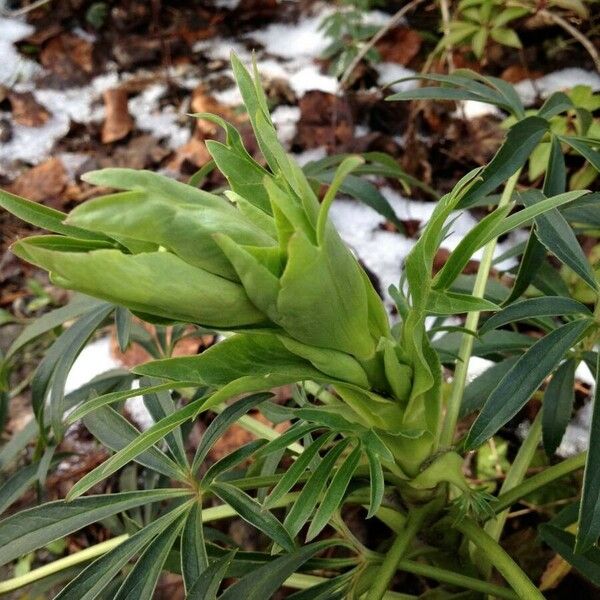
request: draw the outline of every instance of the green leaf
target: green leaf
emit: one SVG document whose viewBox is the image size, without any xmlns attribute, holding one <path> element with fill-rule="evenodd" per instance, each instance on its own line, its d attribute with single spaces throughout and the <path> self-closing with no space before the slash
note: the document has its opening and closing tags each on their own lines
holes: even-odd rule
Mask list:
<svg viewBox="0 0 600 600">
<path fill-rule="evenodd" d="M 598 353 L 597 360 L 595 378 L 596 383 L 592 418 L 589 435 L 590 443 L 584 473 L 584 478 L 579 517 L 579 525 L 575 549 L 576 554 L 586 553 L 596 543 L 600 534 L 600 444 L 595 443 L 600 433 L 600 384 L 600 353 Z"/>
<path fill-rule="evenodd" d="M 150 543 L 126 578 L 113 600 L 152 600 L 155 588 L 162 571 L 165 562 L 183 525 L 183 520 L 181 519 L 173 525 L 170 519 L 166 527 L 163 523 L 165 529 Z"/>
<path fill-rule="evenodd" d="M 203 434 L 201 441 L 197 448 L 192 465 L 192 472 L 196 473 L 205 459 L 208 453 L 212 447 L 231 425 L 235 423 L 245 414 L 263 402 L 273 397 L 271 393 L 260 393 L 245 397 L 229 406 L 215 418 Z"/>
<path fill-rule="evenodd" d="M 499 382 L 513 366 L 519 357 L 510 357 L 495 364 L 486 370 L 467 385 L 461 402 L 460 413 L 461 418 L 481 408 L 487 398 L 498 384 Z"/>
<path fill-rule="evenodd" d="M 118 250 L 106 249 L 80 251 L 71 248 L 67 250 L 56 245 L 57 238 L 62 244 L 69 239 L 49 236 L 34 236 L 22 240 L 13 245 L 13 252 L 23 259 L 49 271 L 54 282 L 67 289 L 74 289 L 116 304 L 126 306 L 132 311 L 169 320 L 196 323 L 209 327 L 235 327 L 265 322 L 265 317 L 249 300 L 243 289 L 239 284 L 191 265 L 172 253 L 160 251 L 125 254 Z M 181 280 L 187 282 L 183 288 L 180 284 Z"/>
<path fill-rule="evenodd" d="M 561 113 L 569 110 L 574 107 L 573 102 L 564 92 L 557 91 L 550 95 L 545 101 L 542 106 L 538 111 L 538 116 L 546 119 L 550 119 L 555 116 Z"/>
<path fill-rule="evenodd" d="M 256 453 L 256 458 L 259 459 L 269 454 L 280 450 L 286 448 L 310 433 L 319 428 L 319 425 L 308 423 L 296 423 L 291 427 L 275 439 L 269 442 L 260 450 Z"/>
<path fill-rule="evenodd" d="M 488 398 L 481 412 L 471 428 L 465 442 L 465 449 L 474 449 L 494 434 L 522 408 L 548 375 L 553 371 L 563 357 L 581 338 L 589 328 L 591 323 L 589 319 L 581 319 L 566 324 L 556 329 L 535 343 L 516 363 L 500 382 Z"/>
<path fill-rule="evenodd" d="M 106 242 L 110 245 L 116 244 L 113 240 L 99 233 L 90 232 L 80 228 L 64 224 L 63 222 L 67 215 L 59 211 L 39 203 L 31 201 L 12 194 L 4 190 L 0 189 L 0 206 L 20 219 L 37 227 L 55 233 L 67 235 L 82 239 Z"/>
<path fill-rule="evenodd" d="M 558 296 L 547 296 L 543 297 L 527 299 L 511 304 L 485 321 L 478 333 L 482 335 L 492 330 L 512 322 L 531 319 L 538 317 L 549 316 L 583 315 L 591 317 L 591 313 L 585 305 L 575 300 Z"/>
<path fill-rule="evenodd" d="M 382 502 L 385 490 L 385 484 L 383 471 L 380 458 L 368 445 L 365 449 L 369 467 L 370 487 L 370 501 L 367 519 L 371 518 L 376 514 L 380 507 Z"/>
<path fill-rule="evenodd" d="M 159 518 L 136 533 L 121 544 L 89 565 L 56 596 L 54 600 L 92 600 L 102 593 L 106 587 L 117 575 L 133 556 L 137 554 L 155 538 L 166 530 L 172 527 L 179 529 L 181 522 L 173 525 L 188 507 L 184 504 Z M 136 580 L 141 575 L 135 568 L 131 573 L 136 573 Z M 147 573 L 150 580 L 152 575 Z M 145 564 L 148 571 L 149 565 Z M 135 580 L 130 583 L 136 584 Z M 138 582 L 143 584 L 143 580 Z"/>
<path fill-rule="evenodd" d="M 447 291 L 442 292 L 435 290 L 431 290 L 428 297 L 427 312 L 432 314 L 441 315 L 451 315 L 475 311 L 494 311 L 499 309 L 498 305 L 485 299 L 465 294 Z"/>
<path fill-rule="evenodd" d="M 202 572 L 186 596 L 186 600 L 216 600 L 219 588 L 229 569 L 231 563 L 236 553 L 237 548 L 214 561 L 205 569 Z"/>
<path fill-rule="evenodd" d="M 160 421 L 138 436 L 126 446 L 117 452 L 110 458 L 80 479 L 71 489 L 67 495 L 67 499 L 71 500 L 79 496 L 101 481 L 115 472 L 159 441 L 168 433 L 193 417 L 203 408 L 207 398 L 201 397 Z"/>
<path fill-rule="evenodd" d="M 318 456 L 319 451 L 332 436 L 331 434 L 323 434 L 309 445 L 305 449 L 296 459 L 292 465 L 286 470 L 277 484 L 266 498 L 263 506 L 268 509 L 275 505 L 279 499 L 283 497 L 298 481 L 304 472 L 313 464 L 313 460 Z"/>
<path fill-rule="evenodd" d="M 225 483 L 217 482 L 212 482 L 210 488 L 218 497 L 233 508 L 240 517 L 264 533 L 277 544 L 289 552 L 294 551 L 294 542 L 284 527 L 271 512 L 264 510 L 262 506 L 255 500 L 234 486 Z"/>
<path fill-rule="evenodd" d="M 50 391 L 50 405 L 52 426 L 57 436 L 62 435 L 63 426 L 62 421 L 64 410 L 64 388 L 68 374 L 77 357 L 92 335 L 114 309 L 112 305 L 102 303 L 80 317 L 78 321 L 62 333 L 47 352 L 36 370 L 31 384 L 32 404 L 36 418 L 41 425 L 48 393 Z"/>
<path fill-rule="evenodd" d="M 118 306 L 115 312 L 115 322 L 118 342 L 120 351 L 125 352 L 129 346 L 132 321 L 132 313 L 124 307 Z"/>
<path fill-rule="evenodd" d="M 329 522 L 334 512 L 339 508 L 347 489 L 360 461 L 361 455 L 361 449 L 358 445 L 349 455 L 336 472 L 325 494 L 323 499 L 312 520 L 308 531 L 306 541 L 309 541 L 318 535 Z"/>
<path fill-rule="evenodd" d="M 114 451 L 119 451 L 135 440 L 140 435 L 139 431 L 122 416 L 109 407 L 103 407 L 84 417 L 84 426 L 105 446 Z M 137 462 L 172 479 L 180 480 L 185 479 L 185 472 L 159 449 L 154 447 L 150 448 L 136 457 Z"/>
<path fill-rule="evenodd" d="M 593 547 L 582 553 L 575 551 L 575 536 L 549 523 L 545 523 L 539 526 L 539 532 L 540 538 L 590 581 L 596 586 L 600 586 L 600 549 Z"/>
<path fill-rule="evenodd" d="M 572 229 L 558 210 L 552 210 L 536 218 L 536 236 L 543 245 L 562 262 L 576 273 L 594 290 L 598 290 L 598 284 L 593 271 Z M 543 202 L 537 194 L 522 195 L 524 203 L 530 207 L 536 206 Z"/>
<path fill-rule="evenodd" d="M 155 392 L 143 394 L 143 401 L 153 420 L 157 422 L 175 412 L 177 408 L 169 390 L 163 390 Z M 175 429 L 173 432 L 166 435 L 165 440 L 173 457 L 182 468 L 187 469 L 188 462 L 183 440 L 182 434 L 180 429 Z M 146 383 L 157 384 L 157 381 L 147 380 L 140 381 L 142 388 Z"/>
<path fill-rule="evenodd" d="M 572 358 L 559 365 L 545 391 L 542 406 L 542 435 L 544 448 L 547 455 L 552 456 L 560 444 L 565 433 L 568 424 L 571 418 L 575 397 L 574 384 L 575 372 L 577 363 Z"/>
<path fill-rule="evenodd" d="M 200 502 L 195 502 L 186 518 L 181 538 L 181 571 L 186 591 L 190 593 L 195 583 L 208 566 L 208 558 L 204 538 L 202 515 L 202 506 Z"/>
<path fill-rule="evenodd" d="M 490 32 L 490 36 L 497 42 L 506 46 L 517 48 L 522 48 L 522 44 L 520 39 L 517 33 L 512 29 L 504 27 L 493 27 Z"/>
<path fill-rule="evenodd" d="M 467 207 L 493 191 L 523 166 L 531 153 L 541 140 L 548 130 L 548 122 L 540 117 L 531 116 L 517 122 L 509 131 L 505 141 L 491 161 L 481 173 L 482 181 L 475 184 L 462 199 L 460 207 Z"/>
<path fill-rule="evenodd" d="M 213 464 L 206 472 L 202 479 L 202 484 L 206 483 L 209 485 L 212 480 L 216 479 L 225 472 L 254 455 L 256 459 L 258 450 L 265 447 L 267 440 L 263 439 L 258 439 L 250 442 L 233 451 Z"/>
<path fill-rule="evenodd" d="M 38 472 L 41 460 L 20 468 L 10 477 L 0 484 L 0 514 L 2 513 L 21 497 L 24 492 L 38 479 Z M 54 466 L 60 462 L 65 457 L 65 455 L 52 457 L 51 465 Z"/>
<path fill-rule="evenodd" d="M 517 274 L 510 293 L 503 303 L 505 305 L 509 305 L 515 300 L 522 296 L 533 281 L 541 266 L 544 262 L 546 257 L 546 249 L 539 241 L 536 236 L 534 231 L 531 231 L 523 256 L 520 262 Z"/>
<path fill-rule="evenodd" d="M 300 530 L 309 518 L 313 511 L 338 459 L 350 443 L 350 439 L 346 438 L 335 445 L 322 460 L 307 482 L 295 503 L 288 514 L 284 522 L 284 526 L 292 536 L 296 536 Z"/>
<path fill-rule="evenodd" d="M 433 281 L 433 287 L 436 289 L 446 289 L 456 278 L 463 270 L 474 253 L 485 244 L 489 237 L 490 232 L 494 231 L 497 225 L 508 215 L 512 208 L 512 204 L 499 208 L 485 217 L 465 235 L 458 245 L 451 254 L 442 268 L 435 277 Z"/>
<path fill-rule="evenodd" d="M 292 551 L 288 554 L 280 557 L 248 574 L 230 587 L 220 596 L 219 600 L 257 600 L 265 600 L 272 597 L 292 574 L 298 570 L 302 565 L 319 552 L 330 546 L 332 542 L 317 542 Z"/>
<path fill-rule="evenodd" d="M 16 353 L 16 352 L 29 343 L 42 335 L 51 331 L 62 325 L 67 321 L 80 317 L 94 308 L 103 305 L 101 301 L 82 295 L 76 295 L 68 304 L 64 306 L 44 314 L 25 327 L 11 345 L 7 351 L 5 357 L 5 361 Z"/>
<path fill-rule="evenodd" d="M 569 136 L 558 136 L 561 141 L 567 144 L 584 157 L 596 170 L 600 172 L 600 153 L 592 148 L 592 145 L 598 145 L 598 140 L 593 140 L 589 141 L 584 138 L 580 138 Z"/>
<path fill-rule="evenodd" d="M 190 495 L 190 491 L 186 489 L 158 489 L 152 490 L 108 494 L 85 497 L 72 502 L 56 501 L 21 511 L 5 519 L 0 522 L 0 564 L 5 564 L 53 541 L 66 536 L 93 523 L 126 510 L 150 503 L 180 498 Z"/>
<path fill-rule="evenodd" d="M 351 578 L 348 574 L 344 574 L 297 592 L 288 597 L 288 600 L 343 600 L 347 592 Z"/>
</svg>

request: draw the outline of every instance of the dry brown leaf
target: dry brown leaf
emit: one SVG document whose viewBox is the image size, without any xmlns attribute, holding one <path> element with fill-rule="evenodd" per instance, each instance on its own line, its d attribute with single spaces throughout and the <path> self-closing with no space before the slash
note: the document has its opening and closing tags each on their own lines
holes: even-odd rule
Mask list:
<svg viewBox="0 0 600 600">
<path fill-rule="evenodd" d="M 128 110 L 128 98 L 127 91 L 121 88 L 112 88 L 105 91 L 103 96 L 106 114 L 102 129 L 101 140 L 104 144 L 111 143 L 124 138 L 130 133 L 134 125 L 134 121 Z"/>
<path fill-rule="evenodd" d="M 206 147 L 204 140 L 198 135 L 194 135 L 188 142 L 176 150 L 175 155 L 167 164 L 167 169 L 177 172 L 183 171 L 187 172 L 203 166 L 212 159 Z"/>
<path fill-rule="evenodd" d="M 541 577 L 539 589 L 542 591 L 550 590 L 556 588 L 566 576 L 570 573 L 572 568 L 570 564 L 559 555 L 555 555 L 548 563 Z"/>
<path fill-rule="evenodd" d="M 7 95 L 11 105 L 12 113 L 12 117 L 15 123 L 29 127 L 38 127 L 44 124 L 48 121 L 50 115 L 48 111 L 36 101 L 31 92 L 20 93 L 12 91 Z"/>
<path fill-rule="evenodd" d="M 396 63 L 405 66 L 419 53 L 422 43 L 422 36 L 416 31 L 405 26 L 401 26 L 393 29 L 387 34 L 377 43 L 376 47 L 380 54 L 383 61 Z"/>
<path fill-rule="evenodd" d="M 64 166 L 61 160 L 57 158 L 51 158 L 32 168 L 20 175 L 10 187 L 10 191 L 16 194 L 37 202 L 57 197 L 64 190 L 68 182 L 68 176 Z"/>
</svg>

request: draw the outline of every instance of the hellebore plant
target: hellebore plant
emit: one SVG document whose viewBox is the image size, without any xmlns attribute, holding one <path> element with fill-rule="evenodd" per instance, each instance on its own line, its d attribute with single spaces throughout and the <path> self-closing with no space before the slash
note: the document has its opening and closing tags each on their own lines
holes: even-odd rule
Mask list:
<svg viewBox="0 0 600 600">
<path fill-rule="evenodd" d="M 370 600 L 417 597 L 391 590 L 397 572 L 411 573 L 435 582 L 441 599 L 455 597 L 456 590 L 470 590 L 475 597 L 543 599 L 541 591 L 498 544 L 507 509 L 526 495 L 584 466 L 586 455 L 563 461 L 523 481 L 541 436 L 542 422 L 537 418 L 497 497 L 473 485 L 463 473 L 464 452 L 481 446 L 515 415 L 553 372 L 544 396 L 544 447 L 553 455 L 571 414 L 574 367 L 582 360 L 597 363 L 598 313 L 560 291 L 559 275 L 517 273 L 518 290 L 485 291 L 496 238 L 532 222 L 542 248 L 538 268 L 549 250 L 585 281 L 596 304 L 598 284 L 569 224 L 598 204 L 594 195 L 548 186 L 543 192 L 515 193 L 516 182 L 530 150 L 550 131 L 547 121 L 517 108 L 517 121 L 490 166 L 469 173 L 440 201 L 405 263 L 404 280 L 390 292 L 398 308 L 399 322 L 392 324 L 373 285 L 328 218 L 329 209 L 346 177 L 363 164 L 363 158 L 350 155 L 341 162 L 321 203 L 305 174 L 279 144 L 259 82 L 233 57 L 233 70 L 266 167 L 250 157 L 237 130 L 216 116 L 201 114 L 224 127 L 225 142 L 206 142 L 213 159 L 230 184 L 224 198 L 146 171 L 107 169 L 87 174 L 86 182 L 120 191 L 90 200 L 66 215 L 3 192 L 0 203 L 16 215 L 59 235 L 30 236 L 12 245 L 16 255 L 48 271 L 54 283 L 98 300 L 77 296 L 71 305 L 48 314 L 24 330 L 3 359 L 5 380 L 9 364 L 26 344 L 71 318 L 77 320 L 60 335 L 39 366 L 31 383 L 38 433 L 35 462 L 0 488 L 2 511 L 56 462 L 54 453 L 66 426 L 81 419 L 101 444 L 115 453 L 77 482 L 65 499 L 18 512 L 0 522 L 0 563 L 5 564 L 101 519 L 117 537 L 0 585 L 0 591 L 10 591 L 48 575 L 69 580 L 57 599 L 151 598 L 162 569 L 182 574 L 188 599 L 267 599 L 282 586 L 298 590 L 292 599 L 366 598 Z M 589 456 L 582 502 L 543 527 L 544 540 L 588 575 L 599 562 L 596 543 L 600 529 L 600 450 L 595 446 Z M 109 373 L 65 397 L 64 380 L 78 352 L 114 312 L 120 344 L 141 343 L 157 358 L 126 373 Z M 433 258 L 451 227 L 454 211 L 477 203 L 499 205 L 465 236 L 438 274 L 433 274 Z M 246 553 L 209 527 L 210 521 L 239 516 L 271 539 L 269 553 Z M 383 523 L 391 533 L 368 547 L 351 531 L 342 508 L 352 504 L 365 508 L 365 518 Z M 206 469 L 205 462 L 212 445 L 235 422 L 257 437 Z M 190 331 L 221 331 L 225 339 L 197 356 L 169 357 L 175 343 Z M 118 411 L 123 400 L 141 394 L 156 423 L 144 432 L 137 431 Z M 134 460 L 136 484 L 112 494 L 82 496 Z M 185 446 L 189 423 L 206 411 L 216 412 L 191 461 Z M 497 364 L 465 390 L 468 359 L 474 354 L 493 355 Z M 519 321 L 531 322 L 547 334 L 537 341 L 520 333 L 494 329 Z M 460 274 L 479 248 L 485 248 L 475 285 Z M 481 410 L 465 440 L 456 436 L 458 416 Z M 35 425 L 0 455 L 2 465 L 35 436 Z M 269 390 L 294 383 L 294 401 L 277 405 Z M 249 414 L 257 409 L 273 422 L 291 423 L 281 435 Z M 131 319 L 132 315 L 157 326 L 153 340 Z M 448 316 L 469 313 L 466 327 L 444 324 Z M 442 376 L 442 363 L 456 369 L 449 393 Z M 485 84 L 465 74 L 465 80 L 481 95 Z M 508 585 L 491 582 L 491 564 Z M 576 542 L 572 531 L 579 509 L 581 526 Z M 494 313 L 477 331 L 480 312 Z M 546 170 L 555 180 L 559 156 Z M 506 182 L 501 199 L 488 195 Z M 232 576 L 238 580 L 223 590 L 221 581 Z M 600 417 L 595 414 L 591 435 L 600 427 Z M 137 377 L 142 389 L 130 389 Z"/>
</svg>

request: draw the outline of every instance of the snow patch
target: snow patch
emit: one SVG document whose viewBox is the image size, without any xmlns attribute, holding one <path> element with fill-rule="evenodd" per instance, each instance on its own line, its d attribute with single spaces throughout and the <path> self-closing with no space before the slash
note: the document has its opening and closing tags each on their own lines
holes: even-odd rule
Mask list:
<svg viewBox="0 0 600 600">
<path fill-rule="evenodd" d="M 0 63 L 0 85 L 10 86 L 19 81 L 28 81 L 42 70 L 37 63 L 21 55 L 14 46 L 15 43 L 30 35 L 35 31 L 34 27 L 21 20 L 14 18 L 6 18 L 0 17 L 0 55 L 3 59 Z"/>
<path fill-rule="evenodd" d="M 589 71 L 579 68 L 567 68 L 561 70 L 555 71 L 535 80 L 525 80 L 516 84 L 515 87 L 525 105 L 530 105 L 534 103 L 539 94 L 540 98 L 545 98 L 557 91 L 561 91 L 568 90 L 578 85 L 586 85 L 591 87 L 595 91 L 600 90 L 600 74 Z"/>
<path fill-rule="evenodd" d="M 278 138 L 282 144 L 289 145 L 292 141 L 296 133 L 297 123 L 300 118 L 300 109 L 295 106 L 291 106 L 281 105 L 274 110 L 271 115 L 272 120 L 277 130 Z"/>
<path fill-rule="evenodd" d="M 388 86 L 392 91 L 397 92 L 408 90 L 416 88 L 419 84 L 419 80 L 414 80 L 399 82 L 397 81 L 401 79 L 415 76 L 416 72 L 394 62 L 384 62 L 374 65 L 379 75 L 378 80 L 380 86 Z"/>
</svg>

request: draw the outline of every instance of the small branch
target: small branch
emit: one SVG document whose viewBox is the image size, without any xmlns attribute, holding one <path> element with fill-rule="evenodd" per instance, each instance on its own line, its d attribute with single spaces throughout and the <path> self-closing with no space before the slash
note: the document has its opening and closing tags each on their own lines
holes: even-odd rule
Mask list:
<svg viewBox="0 0 600 600">
<path fill-rule="evenodd" d="M 377 572 L 375 578 L 367 596 L 367 600 L 381 600 L 384 598 L 392 579 L 395 574 L 401 560 L 404 556 L 414 538 L 421 528 L 424 522 L 432 511 L 435 505 L 430 503 L 430 504 L 415 508 L 409 511 L 405 529 L 398 534 L 392 546 L 385 556 L 384 560 Z"/>
<path fill-rule="evenodd" d="M 581 44 L 586 50 L 591 57 L 595 65 L 596 71 L 600 72 L 600 55 L 592 42 L 582 33 L 565 19 L 559 15 L 545 9 L 540 9 L 539 13 L 553 22 L 562 28 Z"/>
<path fill-rule="evenodd" d="M 524 600 L 545 600 L 543 595 L 540 591 L 500 545 L 481 528 L 471 518 L 464 518 L 453 525 L 462 533 L 479 549 L 494 566 L 516 593 L 518 597 Z"/>
<path fill-rule="evenodd" d="M 372 48 L 392 29 L 393 29 L 404 16 L 404 15 L 423 2 L 425 0 L 413 0 L 396 12 L 389 20 L 359 51 L 356 56 L 346 69 L 343 74 L 340 80 L 340 86 L 344 88 L 350 76 L 361 61 Z"/>
<path fill-rule="evenodd" d="M 500 513 L 524 497 L 537 490 L 571 473 L 584 467 L 587 456 L 587 452 L 583 452 L 548 468 L 534 475 L 508 491 L 499 495 L 498 502 L 493 505 L 493 508 L 496 513 Z"/>
</svg>

